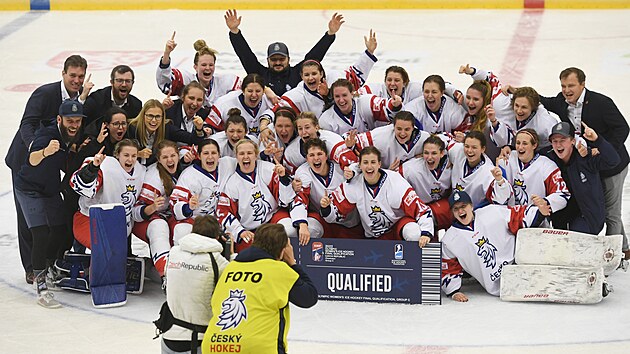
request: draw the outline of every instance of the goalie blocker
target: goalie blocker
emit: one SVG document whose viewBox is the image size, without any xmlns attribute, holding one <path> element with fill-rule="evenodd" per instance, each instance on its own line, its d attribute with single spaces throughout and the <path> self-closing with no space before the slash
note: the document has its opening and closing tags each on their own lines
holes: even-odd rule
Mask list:
<svg viewBox="0 0 630 354">
<path fill-rule="evenodd" d="M 624 255 L 622 251 L 622 235 L 603 236 L 556 229 L 532 228 L 526 228 L 518 231 L 516 240 L 515 259 L 516 264 L 523 265 L 551 265 L 571 267 L 594 268 L 602 267 L 606 276 L 618 268 Z"/>
</svg>

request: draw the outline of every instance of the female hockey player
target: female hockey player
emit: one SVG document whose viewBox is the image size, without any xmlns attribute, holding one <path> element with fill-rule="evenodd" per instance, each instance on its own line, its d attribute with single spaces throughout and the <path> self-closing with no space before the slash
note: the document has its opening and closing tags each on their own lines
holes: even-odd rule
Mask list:
<svg viewBox="0 0 630 354">
<path fill-rule="evenodd" d="M 331 107 L 325 110 L 319 119 L 319 123 L 322 129 L 330 131 L 340 135 L 344 134 L 351 130 L 356 130 L 359 132 L 365 132 L 374 129 L 374 127 L 388 124 L 395 113 L 399 111 L 402 107 L 402 100 L 400 96 L 394 94 L 392 98 L 386 99 L 373 95 L 365 94 L 357 97 L 353 97 L 353 85 L 349 80 L 343 79 L 339 79 L 331 85 L 332 96 L 334 102 Z"/>
<path fill-rule="evenodd" d="M 555 212 L 564 208 L 571 196 L 558 166 L 550 159 L 537 153 L 539 143 L 538 134 L 534 129 L 526 128 L 519 131 L 515 136 L 516 150 L 511 152 L 507 159 L 499 159 L 498 165 L 505 170 L 507 180 L 512 187 L 513 195 L 510 199 L 510 205 L 530 205 L 536 197 L 542 198 L 551 206 L 551 212 Z"/>
<path fill-rule="evenodd" d="M 138 162 L 138 144 L 132 139 L 123 139 L 116 145 L 113 157 L 103 155 L 104 146 L 93 158 L 88 158 L 84 161 L 83 166 L 72 175 L 70 185 L 74 191 L 81 195 L 79 202 L 79 210 L 74 214 L 73 223 L 73 231 L 75 239 L 85 247 L 90 248 L 91 242 L 89 224 L 89 206 L 97 204 L 120 203 L 124 205 L 126 212 L 127 236 L 131 234 L 134 220 L 140 217 L 139 212 L 149 215 L 157 210 L 158 204 L 151 205 L 143 209 L 136 205 L 145 176 L 146 168 Z"/>
<path fill-rule="evenodd" d="M 480 131 L 474 130 L 468 132 L 465 136 L 463 144 L 459 143 L 453 144 L 448 150 L 449 158 L 453 164 L 451 176 L 451 185 L 454 190 L 467 192 L 471 199 L 475 208 L 482 206 L 488 203 L 506 204 L 511 194 L 511 188 L 504 178 L 499 167 L 495 167 L 489 157 L 485 154 L 486 146 L 486 140 L 485 135 Z"/>
<path fill-rule="evenodd" d="M 258 143 L 257 137 L 247 133 L 248 129 L 246 119 L 242 116 L 239 108 L 232 108 L 227 113 L 227 118 L 225 122 L 225 130 L 214 134 L 212 134 L 212 139 L 216 141 L 219 146 L 222 156 L 226 156 L 235 157 L 234 145 L 242 139 L 250 139 L 257 143 Z"/>
<path fill-rule="evenodd" d="M 335 219 L 332 223 L 325 222 L 320 213 L 322 208 L 326 208 L 330 203 L 330 193 L 338 188 L 345 180 L 343 169 L 328 158 L 328 149 L 325 142 L 315 137 L 304 144 L 307 162 L 301 165 L 295 173 L 295 181 L 301 182 L 301 189 L 297 193 L 290 209 L 290 213 L 293 225 L 297 227 L 300 244 L 306 244 L 310 238 L 327 237 L 350 238 L 363 238 L 363 231 L 360 226 L 360 220 L 357 211 L 353 210 L 344 218 Z"/>
<path fill-rule="evenodd" d="M 403 67 L 397 66 L 391 66 L 386 69 L 384 83 L 372 83 L 366 84 L 358 90 L 359 95 L 372 94 L 382 98 L 389 99 L 396 95 L 401 97 L 403 104 L 406 104 L 422 95 L 422 83 L 418 82 L 410 82 L 409 76 L 407 72 Z"/>
<path fill-rule="evenodd" d="M 228 233 L 230 233 L 237 252 L 250 246 L 255 236 L 255 229 L 266 223 L 279 223 L 283 225 L 288 234 L 296 235 L 296 231 L 286 210 L 279 208 L 289 205 L 295 195 L 291 185 L 291 181 L 284 167 L 277 162 L 273 164 L 265 161 L 257 160 L 259 153 L 258 146 L 251 140 L 243 139 L 236 144 L 235 149 L 238 163 L 235 173 L 229 178 L 222 191 L 217 208 L 217 217 Z"/>
<path fill-rule="evenodd" d="M 500 288 L 500 278 L 503 266 L 514 262 L 515 236 L 518 230 L 525 227 L 537 227 L 550 213 L 550 206 L 519 206 L 489 205 L 479 209 L 473 210 L 473 203 L 469 195 L 464 191 L 455 191 L 449 198 L 449 202 L 454 218 L 453 224 L 442 238 L 442 288 L 446 295 L 451 296 L 455 301 L 464 302 L 468 301 L 468 297 L 461 291 L 461 282 L 463 271 L 469 272 L 484 288 L 491 295 L 498 296 Z"/>
<path fill-rule="evenodd" d="M 182 91 L 183 87 L 193 81 L 199 82 L 205 90 L 203 107 L 209 109 L 218 98 L 240 87 L 240 80 L 238 76 L 231 74 L 215 74 L 215 67 L 217 51 L 208 47 L 205 41 L 200 39 L 196 41 L 193 45 L 196 52 L 194 58 L 194 72 L 171 67 L 171 61 L 170 54 L 178 44 L 174 41 L 175 33 L 174 31 L 171 39 L 167 40 L 163 55 L 158 66 L 156 74 L 156 79 L 158 87 L 164 94 L 171 96 L 180 96 Z"/>
<path fill-rule="evenodd" d="M 234 172 L 236 168 L 236 160 L 231 157 L 221 157 L 221 151 L 217 142 L 212 139 L 207 139 L 197 146 L 198 160 L 182 172 L 174 188 L 169 200 L 174 216 L 177 221 L 173 231 L 173 244 L 178 244 L 180 238 L 190 232 L 195 218 L 200 215 L 215 215 L 219 196 L 229 178 Z"/>
<path fill-rule="evenodd" d="M 214 131 L 223 131 L 231 110 L 235 108 L 239 109 L 245 120 L 247 125 L 247 133 L 257 137 L 262 131 L 266 129 L 271 122 L 270 110 L 274 105 L 264 95 L 265 84 L 262 76 L 255 74 L 249 74 L 243 79 L 242 90 L 233 91 L 217 99 L 206 119 L 206 123 L 210 125 Z"/>
<path fill-rule="evenodd" d="M 413 158 L 400 165 L 398 172 L 409 182 L 422 202 L 431 208 L 432 214 L 437 227 L 436 231 L 433 235 L 437 235 L 437 230 L 446 229 L 451 226 L 452 218 L 452 214 L 448 205 L 448 197 L 451 191 L 451 179 L 452 165 L 449 160 L 444 141 L 438 135 L 432 135 L 424 141 L 423 146 L 422 157 L 418 158 Z"/>
<path fill-rule="evenodd" d="M 366 237 L 390 240 L 399 240 L 418 241 L 420 247 L 424 247 L 432 238 L 434 227 L 430 209 L 422 203 L 409 183 L 397 172 L 381 169 L 381 154 L 377 148 L 370 146 L 362 150 L 359 156 L 360 174 L 352 178 L 349 182 L 343 183 L 333 192 L 331 205 L 321 209 L 325 220 L 331 223 L 338 218 L 347 218 L 353 210 L 358 210 Z"/>
<path fill-rule="evenodd" d="M 147 168 L 144 180 L 138 201 L 136 206 L 141 206 L 141 212 L 136 214 L 143 218 L 134 220 L 133 234 L 143 241 L 148 243 L 153 263 L 160 276 L 164 276 L 167 257 L 172 244 L 173 230 L 176 223 L 169 205 L 169 199 L 179 176 L 181 172 L 179 165 L 179 150 L 176 143 L 168 140 L 164 140 L 156 145 L 155 150 L 158 161 Z"/>
<path fill-rule="evenodd" d="M 491 136 L 498 147 L 509 146 L 514 146 L 515 132 L 528 128 L 537 132 L 539 145 L 538 149 L 549 147 L 551 144 L 548 139 L 552 128 L 558 121 L 556 118 L 552 117 L 540 102 L 539 95 L 532 87 L 522 87 L 514 90 L 511 102 L 514 114 L 512 118 L 501 121 L 497 118 L 494 111 L 488 111 L 488 117 L 493 129 L 491 129 Z"/>
<path fill-rule="evenodd" d="M 422 96 L 419 97 L 405 104 L 405 109 L 413 114 L 416 120 L 416 124 L 419 129 L 432 133 L 441 133 L 439 132 L 453 133 L 457 127 L 464 121 L 465 111 L 459 106 L 455 100 L 445 94 L 446 84 L 443 78 L 439 75 L 429 75 L 424 81 L 422 85 Z"/>
<path fill-rule="evenodd" d="M 343 168 L 357 161 L 356 155 L 345 146 L 344 139 L 336 133 L 321 129 L 315 114 L 311 112 L 301 112 L 296 119 L 296 129 L 300 138 L 293 141 L 284 151 L 284 164 L 287 168 L 289 173 L 293 174 L 299 166 L 306 162 L 306 151 L 304 147 L 305 143 L 312 139 L 318 138 L 324 141 L 330 154 L 330 159 L 337 163 Z"/>
</svg>

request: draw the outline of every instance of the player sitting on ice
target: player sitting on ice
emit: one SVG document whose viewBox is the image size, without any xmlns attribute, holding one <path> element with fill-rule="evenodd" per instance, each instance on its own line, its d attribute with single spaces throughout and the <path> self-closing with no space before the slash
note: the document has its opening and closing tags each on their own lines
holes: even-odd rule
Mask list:
<svg viewBox="0 0 630 354">
<path fill-rule="evenodd" d="M 491 295 L 498 296 L 500 289 L 500 278 L 503 266 L 514 262 L 515 236 L 519 229 L 527 227 L 537 227 L 550 213 L 550 206 L 541 198 L 536 196 L 532 197 L 534 204 L 527 206 L 520 206 L 490 205 L 474 210 L 472 201 L 469 195 L 463 191 L 456 191 L 449 197 L 449 203 L 454 216 L 454 222 L 442 239 L 442 290 L 455 301 L 464 302 L 468 301 L 468 297 L 460 291 L 463 271 L 469 272 L 484 288 Z"/>
</svg>

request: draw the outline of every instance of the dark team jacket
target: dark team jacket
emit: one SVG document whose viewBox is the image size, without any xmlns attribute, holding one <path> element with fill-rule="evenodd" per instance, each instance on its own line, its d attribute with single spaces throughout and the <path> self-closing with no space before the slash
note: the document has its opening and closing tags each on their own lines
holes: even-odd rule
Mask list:
<svg viewBox="0 0 630 354">
<path fill-rule="evenodd" d="M 83 126 L 86 126 L 91 123 L 102 118 L 105 114 L 112 106 L 111 93 L 112 95 L 112 86 L 107 86 L 107 87 L 97 90 L 91 93 L 86 100 L 84 106 L 84 115 L 87 115 L 83 122 Z M 136 97 L 130 94 L 127 96 L 127 102 L 120 108 L 127 113 L 127 119 L 132 119 L 139 115 L 142 108 L 142 102 Z"/>
<path fill-rule="evenodd" d="M 27 159 L 18 172 L 15 182 L 15 187 L 19 190 L 25 192 L 30 192 L 33 196 L 50 197 L 57 195 L 61 192 L 62 186 L 60 171 L 67 171 L 67 166 L 69 153 L 69 149 L 62 139 L 61 134 L 57 125 L 51 125 L 38 130 L 31 146 L 30 152 L 41 150 L 48 146 L 50 140 L 58 140 L 60 143 L 60 149 L 55 153 L 45 157 L 38 166 L 32 166 Z"/>
<path fill-rule="evenodd" d="M 304 60 L 294 66 L 290 66 L 284 71 L 277 73 L 270 68 L 261 64 L 243 36 L 241 30 L 236 34 L 229 32 L 230 41 L 236 54 L 239 58 L 247 74 L 256 73 L 260 75 L 264 78 L 266 85 L 272 89 L 276 95 L 281 96 L 287 91 L 297 86 L 301 79 L 301 66 L 304 61 L 312 59 L 321 62 L 335 39 L 335 35 L 330 35 L 326 33 L 305 56 Z"/>
<path fill-rule="evenodd" d="M 613 146 L 618 153 L 620 158 L 619 162 L 613 166 L 601 171 L 601 177 L 608 177 L 616 175 L 624 169 L 630 162 L 630 158 L 627 150 L 625 146 L 625 142 L 630 132 L 630 128 L 627 122 L 613 101 L 608 97 L 602 94 L 586 89 L 582 111 L 582 121 L 597 132 L 598 135 L 602 137 Z M 573 126 L 568 116 L 568 106 L 561 92 L 555 97 L 546 97 L 540 96 L 541 102 L 546 109 L 557 114 L 562 121 L 570 123 Z M 580 127 L 582 134 L 584 127 Z"/>
<path fill-rule="evenodd" d="M 28 147 L 34 140 L 36 130 L 42 126 L 56 126 L 56 118 L 58 114 L 59 108 L 62 102 L 61 85 L 61 81 L 57 81 L 39 87 L 32 93 L 27 103 L 21 120 L 19 129 L 16 134 L 9 148 L 5 161 L 8 167 L 14 171 L 18 171 L 26 160 L 28 153 Z"/>
<path fill-rule="evenodd" d="M 605 221 L 606 212 L 603 188 L 600 177 L 600 171 L 609 169 L 619 164 L 620 158 L 613 146 L 600 136 L 596 141 L 590 142 L 592 146 L 598 148 L 600 153 L 596 156 L 588 155 L 582 158 L 575 147 L 573 147 L 573 152 L 567 165 L 553 152 L 549 156 L 559 167 L 563 178 L 566 183 L 571 195 L 567 208 L 576 205 L 580 209 L 574 211 L 582 214 L 589 225 L 591 232 L 596 233 L 601 230 Z"/>
<path fill-rule="evenodd" d="M 180 128 L 175 126 L 172 121 L 167 121 L 165 125 L 165 139 L 175 142 L 183 143 L 189 145 L 198 145 L 203 141 L 205 137 L 198 137 L 195 133 L 191 133 Z M 137 131 L 136 127 L 132 125 L 128 125 L 128 130 L 125 136 L 131 139 L 135 139 L 138 141 Z M 148 166 L 157 161 L 156 157 L 152 155 L 146 162 L 144 165 Z M 144 149 L 147 146 L 143 146 L 140 142 L 140 150 Z"/>
</svg>

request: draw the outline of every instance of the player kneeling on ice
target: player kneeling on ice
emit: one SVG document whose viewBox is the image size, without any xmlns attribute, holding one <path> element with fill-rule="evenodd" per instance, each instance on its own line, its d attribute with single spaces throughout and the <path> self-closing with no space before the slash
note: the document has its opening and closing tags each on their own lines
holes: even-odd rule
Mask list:
<svg viewBox="0 0 630 354">
<path fill-rule="evenodd" d="M 527 227 L 537 227 L 550 213 L 550 206 L 540 201 L 539 205 L 519 206 L 490 205 L 474 210 L 472 200 L 466 192 L 456 191 L 449 197 L 449 203 L 454 216 L 454 222 L 442 239 L 442 289 L 448 296 L 452 296 L 455 301 L 464 302 L 468 301 L 468 297 L 460 291 L 463 271 L 469 272 L 484 288 L 491 295 L 498 296 L 500 291 L 500 278 L 503 266 L 514 262 L 515 236 L 519 229 Z"/>
</svg>

